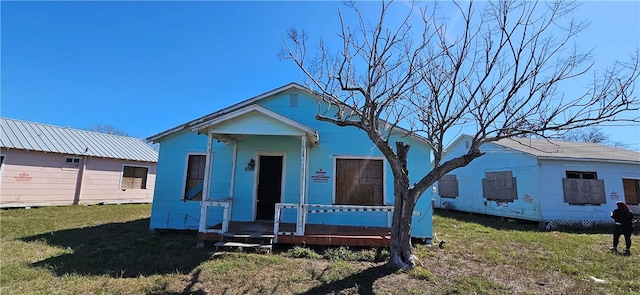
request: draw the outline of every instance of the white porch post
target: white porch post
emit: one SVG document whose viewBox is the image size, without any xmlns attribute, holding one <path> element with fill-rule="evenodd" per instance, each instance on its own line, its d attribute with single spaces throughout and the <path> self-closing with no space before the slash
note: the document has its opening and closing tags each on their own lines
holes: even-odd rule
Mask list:
<svg viewBox="0 0 640 295">
<path fill-rule="evenodd" d="M 305 206 L 306 186 L 306 178 L 307 167 L 306 163 L 307 153 L 307 138 L 305 134 L 301 138 L 301 159 L 300 182 L 300 186 L 299 207 L 297 213 L 297 222 L 296 235 L 304 235 L 305 227 L 305 218 L 304 218 L 306 210 Z"/>
<path fill-rule="evenodd" d="M 199 232 L 206 232 L 207 206 L 209 199 L 210 175 L 213 153 L 213 134 L 208 131 L 207 148 L 205 163 L 205 171 L 204 175 L 202 196 L 201 203 L 201 208 L 199 228 Z"/>
</svg>

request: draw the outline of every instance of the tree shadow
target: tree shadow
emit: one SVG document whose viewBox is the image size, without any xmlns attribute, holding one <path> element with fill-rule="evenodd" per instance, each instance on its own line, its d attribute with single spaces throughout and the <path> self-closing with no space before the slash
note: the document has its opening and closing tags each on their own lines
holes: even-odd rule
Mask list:
<svg viewBox="0 0 640 295">
<path fill-rule="evenodd" d="M 206 248 L 199 249 L 195 248 L 196 236 L 195 232 L 171 232 L 171 234 L 159 234 L 151 232 L 148 227 L 150 219 L 146 218 L 122 223 L 112 223 L 89 227 L 69 229 L 26 237 L 20 240 L 29 243 L 42 242 L 54 247 L 61 247 L 67 253 L 32 263 L 33 267 L 46 268 L 61 276 L 67 274 L 94 275 L 107 275 L 117 278 L 122 278 L 174 273 L 187 274 L 206 260 L 210 258 L 211 254 Z"/>
<path fill-rule="evenodd" d="M 532 231 L 545 231 L 544 229 L 539 227 L 538 223 L 533 221 L 490 215 L 478 213 L 474 213 L 459 211 L 448 209 L 435 209 L 434 215 L 453 219 L 467 223 L 474 223 L 499 230 L 509 230 Z"/>
<path fill-rule="evenodd" d="M 184 288 L 182 292 L 172 292 L 164 290 L 157 291 L 148 293 L 148 294 L 157 295 L 203 295 L 208 294 L 208 293 L 201 289 L 196 289 L 194 290 L 195 285 L 199 282 L 200 278 L 201 270 L 197 269 L 191 276 L 189 284 Z"/>
<path fill-rule="evenodd" d="M 445 209 L 436 209 L 433 215 L 450 218 L 468 223 L 474 223 L 499 230 L 510 230 L 525 231 L 546 232 L 553 231 L 570 233 L 591 234 L 610 234 L 613 230 L 613 226 L 605 223 L 599 224 L 595 223 L 591 226 L 584 226 L 579 222 L 577 222 L 573 225 L 559 226 L 552 229 L 541 228 L 538 222 L 534 221 L 490 215 L 478 213 L 474 213 Z"/>
<path fill-rule="evenodd" d="M 379 279 L 392 274 L 396 272 L 396 270 L 386 264 L 380 265 L 366 269 L 358 273 L 354 274 L 342 279 L 318 286 L 299 294 L 301 295 L 330 294 L 342 294 L 343 290 L 350 289 L 357 286 L 357 290 L 354 291 L 355 294 L 374 294 L 373 284 Z"/>
</svg>

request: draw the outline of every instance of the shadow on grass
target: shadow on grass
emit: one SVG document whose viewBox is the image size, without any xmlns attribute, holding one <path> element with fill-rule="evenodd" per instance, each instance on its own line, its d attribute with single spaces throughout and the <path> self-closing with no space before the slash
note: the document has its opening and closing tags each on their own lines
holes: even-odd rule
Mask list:
<svg viewBox="0 0 640 295">
<path fill-rule="evenodd" d="M 46 268 L 61 276 L 65 274 L 96 275 L 108 275 L 114 277 L 133 277 L 172 273 L 187 274 L 211 256 L 207 248 L 195 249 L 196 237 L 195 232 L 174 232 L 162 235 L 149 231 L 149 218 L 120 223 L 112 223 L 89 227 L 63 230 L 22 238 L 26 243 L 39 241 L 55 247 L 61 247 L 72 253 L 49 258 L 33 263 L 32 266 Z"/>
<path fill-rule="evenodd" d="M 348 293 L 359 294 L 374 294 L 374 290 L 373 285 L 376 280 L 395 273 L 395 269 L 392 268 L 385 264 L 383 264 L 378 266 L 366 269 L 360 272 L 339 280 L 324 284 L 313 288 L 300 294 L 308 295 L 323 294 L 343 294 L 345 290 L 346 290 L 356 287 L 358 289 Z"/>
<path fill-rule="evenodd" d="M 436 209 L 433 215 L 454 219 L 468 223 L 475 223 L 484 226 L 500 230 L 513 230 L 536 231 L 544 231 L 544 229 L 539 228 L 537 222 L 532 221 L 501 217 L 477 213 L 472 213 L 452 210 L 440 209 Z"/>
<path fill-rule="evenodd" d="M 578 226 L 561 226 L 550 230 L 539 227 L 538 222 L 483 214 L 441 209 L 436 209 L 434 215 L 454 219 L 468 223 L 474 223 L 499 230 L 515 230 L 520 231 L 543 232 L 556 231 L 569 233 L 592 234 L 610 234 L 613 230 L 613 226 L 606 225 L 588 227 Z M 640 232 L 639 227 L 635 229 L 636 235 Z"/>
</svg>

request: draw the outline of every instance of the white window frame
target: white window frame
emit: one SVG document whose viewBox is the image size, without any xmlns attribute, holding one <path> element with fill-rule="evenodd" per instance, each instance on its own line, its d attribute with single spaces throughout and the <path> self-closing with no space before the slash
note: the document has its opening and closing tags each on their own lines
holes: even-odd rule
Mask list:
<svg viewBox="0 0 640 295">
<path fill-rule="evenodd" d="M 387 195 L 387 170 L 388 164 L 386 158 L 383 156 L 364 156 L 342 155 L 334 155 L 333 157 L 332 170 L 333 174 L 332 181 L 332 199 L 331 204 L 334 205 L 336 204 L 336 177 L 337 169 L 336 167 L 338 159 L 344 159 L 367 160 L 383 160 L 383 177 L 382 181 L 383 189 L 383 204 L 380 205 L 384 206 L 389 205 L 389 201 Z"/>
<path fill-rule="evenodd" d="M 64 157 L 63 166 L 65 168 L 79 168 L 80 165 L 82 161 L 82 158 L 74 156 L 66 156 Z M 68 160 L 71 160 L 71 162 L 68 162 Z"/>
<path fill-rule="evenodd" d="M 184 201 L 193 201 L 200 202 L 200 200 L 187 200 L 186 197 L 185 193 L 186 187 L 186 180 L 188 172 L 189 158 L 189 156 L 194 155 L 205 156 L 205 160 L 206 158 L 206 152 L 188 152 L 185 154 L 185 158 L 184 169 L 182 179 L 181 200 Z M 205 169 L 207 169 L 206 164 L 205 162 Z"/>
<path fill-rule="evenodd" d="M 148 185 L 149 175 L 151 170 L 149 165 L 131 164 L 122 164 L 121 169 L 119 184 L 119 188 L 124 191 L 125 190 L 129 188 L 123 188 L 122 184 L 123 180 L 124 170 L 125 167 L 138 167 L 147 168 L 147 173 L 146 177 L 147 183 L 145 183 L 145 187 L 143 188 L 133 188 L 134 190 L 147 189 Z"/>
</svg>

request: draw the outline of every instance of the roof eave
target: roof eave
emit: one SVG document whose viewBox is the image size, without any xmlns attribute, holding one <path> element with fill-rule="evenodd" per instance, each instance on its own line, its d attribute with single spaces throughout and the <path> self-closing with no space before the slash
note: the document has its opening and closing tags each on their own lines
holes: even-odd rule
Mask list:
<svg viewBox="0 0 640 295">
<path fill-rule="evenodd" d="M 198 125 L 205 121 L 221 116 L 254 103 L 267 97 L 289 90 L 294 89 L 306 92 L 313 95 L 308 89 L 294 82 L 292 82 L 285 85 L 250 98 L 239 102 L 217 111 L 200 117 L 157 134 L 147 138 L 147 140 L 157 144 L 162 138 L 184 130 L 185 129 Z"/>
<path fill-rule="evenodd" d="M 625 160 L 619 159 L 613 159 L 591 158 L 582 158 L 568 157 L 546 156 L 537 156 L 535 157 L 539 160 L 543 160 L 566 161 L 575 161 L 586 162 L 584 161 L 593 162 L 614 163 L 619 164 L 623 164 L 640 165 L 640 161 Z"/>
</svg>

